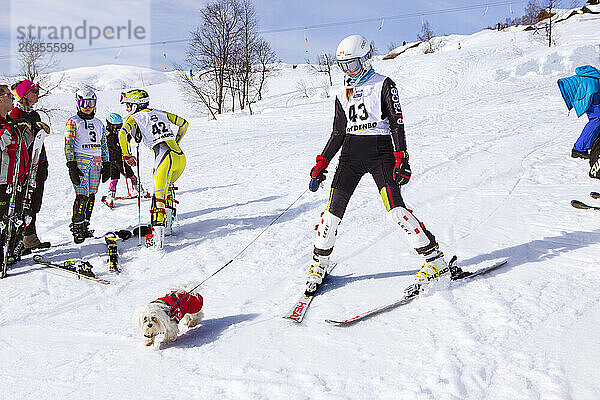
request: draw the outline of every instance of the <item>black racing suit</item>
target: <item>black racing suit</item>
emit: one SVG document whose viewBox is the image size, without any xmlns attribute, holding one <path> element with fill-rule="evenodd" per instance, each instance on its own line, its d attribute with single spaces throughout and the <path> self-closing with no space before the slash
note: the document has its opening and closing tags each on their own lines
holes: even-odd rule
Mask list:
<svg viewBox="0 0 600 400">
<path fill-rule="evenodd" d="M 337 217 L 343 218 L 348 202 L 360 180 L 365 173 L 371 173 L 380 193 L 385 186 L 385 194 L 391 208 L 400 206 L 405 207 L 400 191 L 399 185 L 393 180 L 393 171 L 395 164 L 394 151 L 406 151 L 406 141 L 401 108 L 396 87 L 393 81 L 388 77 L 383 82 L 381 97 L 382 120 L 387 117 L 389 124 L 390 135 L 357 135 L 346 133 L 347 123 L 347 117 L 340 101 L 336 96 L 335 107 L 335 113 L 332 134 L 321 155 L 328 160 L 332 159 L 341 147 L 341 152 L 338 165 L 332 182 L 330 200 L 327 209 Z M 347 96 L 353 95 L 347 92 Z"/>
<path fill-rule="evenodd" d="M 111 179 L 119 179 L 121 174 L 125 175 L 126 178 L 131 178 L 134 174 L 133 170 L 129 165 L 124 162 L 121 148 L 118 137 L 118 129 L 115 133 L 107 128 L 106 134 L 107 142 L 109 153 L 109 157 L 111 165 L 110 175 Z"/>
</svg>

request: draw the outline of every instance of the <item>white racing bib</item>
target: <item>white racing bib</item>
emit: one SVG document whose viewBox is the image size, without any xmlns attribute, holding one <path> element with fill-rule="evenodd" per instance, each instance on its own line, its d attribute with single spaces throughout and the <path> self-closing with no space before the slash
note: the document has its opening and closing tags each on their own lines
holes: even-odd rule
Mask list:
<svg viewBox="0 0 600 400">
<path fill-rule="evenodd" d="M 345 88 L 342 89 L 342 93 L 338 97 L 345 112 L 347 121 L 346 130 L 346 134 L 357 135 L 390 135 L 388 118 L 382 119 L 381 98 L 383 83 L 386 78 L 385 76 L 375 73 L 366 83 L 353 89 L 353 94 L 349 100 L 346 99 Z"/>
<path fill-rule="evenodd" d="M 93 156 L 102 156 L 102 145 L 101 140 L 105 130 L 103 123 L 98 118 L 94 118 L 90 120 L 85 120 L 76 115 L 71 118 L 76 124 L 76 132 L 74 146 L 74 151 L 77 153 Z"/>
<path fill-rule="evenodd" d="M 166 115 L 163 111 L 152 109 L 151 111 L 145 112 L 139 112 L 132 115 L 141 133 L 144 142 L 151 150 L 156 144 L 170 140 L 175 140 L 177 135 L 172 131 L 170 126 L 171 124 Z"/>
</svg>

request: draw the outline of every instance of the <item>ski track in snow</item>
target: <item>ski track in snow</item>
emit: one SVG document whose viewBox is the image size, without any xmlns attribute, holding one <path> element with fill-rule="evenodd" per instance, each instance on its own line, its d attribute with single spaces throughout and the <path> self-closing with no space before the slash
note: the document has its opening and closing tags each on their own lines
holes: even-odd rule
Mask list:
<svg viewBox="0 0 600 400">
<path fill-rule="evenodd" d="M 280 319 L 301 291 L 312 248 L 313 227 L 325 204 L 336 161 L 330 166 L 325 188 L 303 196 L 233 263 L 203 285 L 205 321 L 201 327 L 182 331 L 176 342 L 145 348 L 140 332 L 130 323 L 133 309 L 167 293 L 170 288 L 203 280 L 235 256 L 307 188 L 309 168 L 329 137 L 334 102 L 315 84 L 308 99 L 299 96 L 296 81 L 319 82 L 303 68 L 281 68 L 253 116 L 238 112 L 209 122 L 181 100 L 168 74 L 153 74 L 149 90 L 155 106 L 187 117 L 191 127 L 182 143 L 188 167 L 178 182 L 178 223 L 160 254 L 137 246 L 137 237 L 118 243 L 122 275 L 109 276 L 104 240 L 95 238 L 75 247 L 68 230 L 73 192 L 63 160 L 61 129 L 72 108 L 70 93 L 54 94 L 49 100 L 66 110 L 52 122 L 56 133 L 46 140 L 51 169 L 37 230 L 55 245 L 44 254 L 57 261 L 85 257 L 111 285 L 101 286 L 32 263 L 30 256 L 12 268 L 0 291 L 0 378 L 5 399 L 49 398 L 164 397 L 260 399 L 593 399 L 600 391 L 600 351 L 594 331 L 600 321 L 598 253 L 600 249 L 599 214 L 570 208 L 569 201 L 599 188 L 587 175 L 587 162 L 569 158 L 570 148 L 586 121 L 567 116 L 555 79 L 572 73 L 574 66 L 600 60 L 599 42 L 594 34 L 599 22 L 574 20 L 556 26 L 560 35 L 576 34 L 570 43 L 548 49 L 522 32 L 485 31 L 469 36 L 450 36 L 439 54 L 424 55 L 412 50 L 392 61 L 374 63 L 378 71 L 394 78 L 401 92 L 413 178 L 402 190 L 408 206 L 435 234 L 448 258 L 457 253 L 460 265 L 470 270 L 507 258 L 510 263 L 491 274 L 426 295 L 408 305 L 342 329 L 323 324 L 324 318 L 343 317 L 397 300 L 422 262 L 388 218 L 371 177 L 363 177 L 348 207 L 332 258 L 340 263 L 300 325 Z M 137 201 L 124 199 L 113 211 L 99 203 L 108 185 L 101 186 L 91 224 L 97 235 L 137 225 Z M 120 111 L 115 80 L 102 80 L 102 70 L 72 70 L 69 83 L 88 79 L 99 88 L 100 110 Z M 149 189 L 151 153 L 142 148 L 142 182 Z M 136 77 L 139 70 L 109 65 L 105 71 L 121 70 Z M 146 221 L 149 200 L 143 200 L 143 217 Z"/>
</svg>

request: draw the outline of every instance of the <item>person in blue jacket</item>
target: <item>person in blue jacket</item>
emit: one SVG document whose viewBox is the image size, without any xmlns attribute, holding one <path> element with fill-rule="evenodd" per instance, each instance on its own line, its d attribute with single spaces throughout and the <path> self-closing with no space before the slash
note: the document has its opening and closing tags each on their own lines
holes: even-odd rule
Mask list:
<svg viewBox="0 0 600 400">
<path fill-rule="evenodd" d="M 590 150 L 595 140 L 598 136 L 600 132 L 600 71 L 589 65 L 581 66 L 576 69 L 576 75 L 558 80 L 558 85 L 564 100 L 569 110 L 574 108 L 578 117 L 586 113 L 589 120 L 573 147 L 571 155 L 573 157 L 590 158 Z"/>
</svg>

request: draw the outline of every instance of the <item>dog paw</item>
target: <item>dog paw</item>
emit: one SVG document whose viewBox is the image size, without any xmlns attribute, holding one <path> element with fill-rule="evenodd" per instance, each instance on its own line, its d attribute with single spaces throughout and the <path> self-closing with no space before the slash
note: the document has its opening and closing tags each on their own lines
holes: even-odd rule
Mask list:
<svg viewBox="0 0 600 400">
<path fill-rule="evenodd" d="M 152 346 L 154 343 L 154 339 L 152 338 L 147 338 L 145 341 L 145 346 Z"/>
</svg>

